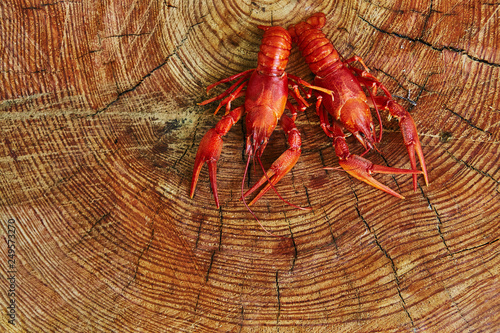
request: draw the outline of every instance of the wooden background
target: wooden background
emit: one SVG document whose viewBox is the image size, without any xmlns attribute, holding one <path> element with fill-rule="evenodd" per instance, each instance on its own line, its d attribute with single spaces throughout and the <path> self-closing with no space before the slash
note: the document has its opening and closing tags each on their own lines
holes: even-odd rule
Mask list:
<svg viewBox="0 0 500 333">
<path fill-rule="evenodd" d="M 2 272 L 0 326 L 12 332 L 72 331 L 85 332 L 123 331 L 224 332 L 469 332 L 500 330 L 500 192 L 499 188 L 500 96 L 499 5 L 498 1 L 323 1 L 173 1 L 37 1 L 9 0 L 0 4 L 0 214 L 1 226 L 0 265 Z M 253 209 L 267 229 L 294 240 L 288 243 L 265 233 L 238 199 L 245 162 L 243 154 L 244 132 L 238 123 L 227 136 L 217 173 L 222 208 L 215 208 L 205 167 L 194 199 L 189 199 L 188 192 L 196 150 L 203 135 L 221 117 L 212 115 L 215 105 L 200 107 L 195 104 L 207 98 L 205 86 L 228 76 L 254 67 L 262 33 L 257 24 L 291 25 L 320 10 L 328 15 L 325 32 L 344 56 L 361 55 L 375 74 L 399 99 L 415 118 L 429 171 L 430 184 L 412 192 L 411 176 L 376 177 L 407 197 L 402 201 L 369 187 L 340 171 L 324 170 L 323 166 L 339 166 L 330 141 L 323 133 L 312 107 L 297 118 L 303 141 L 303 154 L 291 173 L 278 184 L 280 193 L 296 204 L 314 207 L 311 212 L 297 211 L 269 193 Z M 408 168 L 409 162 L 396 122 L 387 122 L 379 151 L 366 156 L 376 163 Z M 15 326 L 8 323 L 8 229 L 8 219 L 15 220 Z M 277 129 L 266 151 L 263 164 L 268 165 L 287 148 L 285 135 Z M 308 69 L 295 49 L 290 59 L 288 72 L 313 80 Z M 353 153 L 363 149 L 349 137 Z"/>
</svg>

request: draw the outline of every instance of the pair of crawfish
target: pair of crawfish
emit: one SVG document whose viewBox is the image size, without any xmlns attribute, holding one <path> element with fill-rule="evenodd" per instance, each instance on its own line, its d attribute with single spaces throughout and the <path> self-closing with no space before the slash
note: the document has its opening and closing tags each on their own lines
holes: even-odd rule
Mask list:
<svg viewBox="0 0 500 333">
<path fill-rule="evenodd" d="M 202 139 L 196 155 L 190 193 L 193 197 L 201 168 L 206 161 L 209 171 L 209 176 L 216 205 L 220 208 L 216 180 L 216 165 L 222 150 L 222 138 L 241 117 L 245 114 L 247 161 L 241 188 L 242 199 L 246 206 L 245 198 L 267 183 L 249 204 L 254 203 L 272 188 L 276 192 L 274 185 L 292 169 L 301 154 L 301 138 L 295 124 L 298 109 L 303 112 L 309 105 L 301 95 L 299 83 L 310 89 L 305 97 L 310 98 L 313 89 L 317 98 L 316 109 L 322 129 L 328 137 L 332 138 L 340 166 L 352 176 L 396 197 L 405 198 L 398 193 L 374 179 L 371 173 L 412 174 L 415 192 L 417 187 L 417 174 L 423 173 L 426 185 L 428 180 L 423 154 L 413 119 L 405 109 L 393 100 L 385 86 L 372 76 L 361 58 L 356 56 L 343 61 L 337 51 L 321 30 L 326 21 L 324 13 L 316 13 L 305 21 L 289 27 L 288 31 L 278 26 L 258 26 L 265 31 L 260 48 L 257 67 L 224 79 L 207 87 L 207 91 L 222 83 L 238 80 L 223 93 L 200 104 L 204 105 L 222 99 L 215 112 L 226 105 L 226 114 Z M 385 109 L 398 120 L 411 163 L 411 170 L 393 168 L 374 164 L 362 156 L 381 140 L 382 130 L 379 109 Z M 279 120 L 286 134 L 289 147 L 265 172 L 261 162 L 261 156 Z M 297 77 L 285 72 L 292 41 L 297 44 L 311 71 L 316 75 L 312 85 Z M 251 158 L 256 158 L 264 171 L 262 178 L 244 194 L 243 186 Z M 353 134 L 366 150 L 361 156 L 350 154 L 345 138 L 344 129 Z M 370 106 L 376 110 L 380 126 L 380 136 L 375 135 Z M 244 105 L 231 110 L 231 101 L 245 95 Z M 418 157 L 422 171 L 416 169 L 415 153 Z M 298 108 L 288 100 L 289 94 L 297 101 Z M 357 61 L 362 65 L 363 70 L 350 66 Z M 283 113 L 286 107 L 291 111 L 291 117 Z M 379 88 L 384 95 L 376 95 Z M 363 86 L 369 94 L 368 99 Z"/>
</svg>

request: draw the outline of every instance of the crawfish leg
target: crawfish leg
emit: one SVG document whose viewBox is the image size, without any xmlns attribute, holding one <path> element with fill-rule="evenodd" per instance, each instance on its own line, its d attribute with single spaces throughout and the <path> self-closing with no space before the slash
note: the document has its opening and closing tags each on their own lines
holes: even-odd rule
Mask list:
<svg viewBox="0 0 500 333">
<path fill-rule="evenodd" d="M 220 84 L 229 82 L 234 80 L 238 78 L 244 77 L 239 81 L 240 83 L 243 78 L 248 78 L 255 70 L 256 69 L 251 69 L 231 76 L 221 80 L 212 84 L 207 87 L 207 93 L 213 88 L 218 85 Z M 238 84 L 234 84 L 233 86 L 228 89 L 228 91 L 230 91 Z M 220 95 L 224 95 L 227 91 L 224 93 Z"/>
<path fill-rule="evenodd" d="M 354 56 L 348 59 L 344 60 L 344 64 L 349 64 L 353 62 L 359 62 L 362 66 L 364 70 L 360 70 L 355 68 L 356 67 L 351 67 L 350 66 L 351 70 L 355 70 L 360 71 L 357 73 L 364 77 L 368 77 L 374 79 L 374 81 L 378 81 L 374 76 L 369 73 L 369 69 L 364 62 L 364 61 L 360 56 L 354 55 Z"/>
<path fill-rule="evenodd" d="M 390 93 L 386 87 L 374 76 L 365 70 L 362 70 L 354 67 L 350 67 L 351 72 L 352 72 L 358 75 L 358 82 L 368 88 L 371 88 L 370 93 L 373 95 L 377 94 L 376 93 L 378 88 L 382 90 L 387 97 L 392 98 L 391 94 Z"/>
<path fill-rule="evenodd" d="M 300 93 L 299 88 L 300 87 L 296 84 L 295 84 L 293 85 L 292 86 L 292 90 L 290 91 L 290 95 L 296 100 L 299 106 L 300 107 L 298 107 L 300 111 L 305 111 L 306 108 L 310 106 L 310 104 L 304 99 Z M 292 112 L 295 110 L 291 110 Z M 296 116 L 296 115 L 297 114 L 293 115 Z"/>
<path fill-rule="evenodd" d="M 253 204 L 272 188 L 291 170 L 298 160 L 301 154 L 301 141 L 300 134 L 293 120 L 289 117 L 283 114 L 281 120 L 281 125 L 287 135 L 289 148 L 276 160 L 273 163 L 264 176 L 251 188 L 243 195 L 243 199 L 247 196 L 251 194 L 267 181 L 267 184 L 248 205 Z"/>
<path fill-rule="evenodd" d="M 215 115 L 222 106 L 226 105 L 226 114 L 229 113 L 231 106 L 231 102 L 244 94 L 243 88 L 247 86 L 248 81 L 245 82 L 255 70 L 251 69 L 237 74 L 217 82 L 207 87 L 207 93 L 214 87 L 222 83 L 225 83 L 233 80 L 239 78 L 238 80 L 222 93 L 216 96 L 197 104 L 200 105 L 205 105 L 210 103 L 214 101 L 223 99 L 219 104 L 214 113 Z"/>
<path fill-rule="evenodd" d="M 228 95 L 224 100 L 220 102 L 214 113 L 215 115 L 223 105 L 226 105 L 226 110 L 225 114 L 229 113 L 231 109 L 231 102 L 240 97 L 245 95 L 245 90 L 242 89 L 249 83 L 245 82 L 240 86 L 233 92 Z"/>
<path fill-rule="evenodd" d="M 297 111 L 297 107 L 293 105 L 290 101 L 287 101 L 286 104 L 286 106 L 290 111 L 292 115 L 292 119 L 294 122 L 296 118 L 298 113 Z"/>
<path fill-rule="evenodd" d="M 212 98 L 197 104 L 200 105 L 205 105 L 217 100 L 223 99 L 219 104 L 214 113 L 216 115 L 218 111 L 222 106 L 226 105 L 226 115 L 230 110 L 231 102 L 244 94 L 243 87 L 247 86 L 248 82 L 243 82 L 248 78 L 248 74 L 242 77 L 224 92 L 219 95 Z M 241 84 L 238 88 L 237 86 L 241 83 Z"/>
<path fill-rule="evenodd" d="M 312 90 L 314 89 L 322 92 L 333 97 L 333 92 L 325 88 L 320 87 L 311 85 L 307 82 L 296 76 L 288 74 L 289 81 L 291 82 L 292 89 L 289 94 L 295 99 L 299 106 L 297 107 L 301 111 L 306 111 L 304 110 L 311 105 L 301 96 L 300 89 L 305 94 L 306 98 L 310 98 L 312 95 Z M 297 112 L 295 107 L 290 107 L 292 103 L 286 103 L 292 113 L 294 121 L 296 118 Z M 306 92 L 303 87 L 309 88 L 310 89 Z M 318 99 L 321 99 L 323 97 L 318 96 Z"/>
<path fill-rule="evenodd" d="M 359 76 L 358 81 L 367 87 L 372 88 L 372 94 L 375 95 L 377 88 L 382 89 L 387 96 L 391 99 L 391 94 L 387 89 L 376 77 L 369 73 L 369 69 L 366 65 L 361 57 L 355 55 L 355 56 L 344 61 L 345 64 L 349 64 L 352 62 L 358 62 L 363 66 L 363 70 L 350 66 L 349 68 L 351 71 Z"/>
<path fill-rule="evenodd" d="M 320 119 L 320 125 L 323 130 L 327 136 L 333 138 L 332 134 L 331 127 L 328 117 L 328 112 L 322 105 L 322 96 L 318 96 L 317 99 L 315 107 L 316 107 L 316 112 Z"/>
<path fill-rule="evenodd" d="M 415 154 L 417 155 L 419 160 L 426 185 L 428 185 L 428 175 L 420 142 L 418 136 L 416 126 L 410 114 L 402 106 L 386 96 L 375 96 L 374 98 L 376 105 L 382 109 L 389 111 L 390 115 L 397 118 L 409 156 L 412 169 L 416 171 L 416 161 Z M 414 173 L 413 178 L 414 192 L 417 188 L 417 175 Z"/>
<path fill-rule="evenodd" d="M 213 193 L 217 208 L 219 208 L 219 201 L 217 189 L 216 174 L 216 164 L 221 154 L 223 142 L 222 138 L 241 117 L 244 112 L 244 107 L 240 106 L 227 114 L 217 123 L 215 127 L 209 130 L 204 136 L 200 143 L 195 160 L 191 185 L 190 190 L 190 197 L 193 198 L 199 175 L 204 164 L 206 161 L 209 171 L 209 176 Z"/>
<path fill-rule="evenodd" d="M 301 78 L 291 74 L 288 74 L 288 78 L 293 81 L 304 86 L 305 87 L 309 88 L 309 90 L 306 94 L 306 98 L 310 98 L 312 94 L 312 90 L 314 89 L 314 90 L 322 92 L 333 97 L 333 92 L 330 90 L 326 88 L 321 87 L 312 85 L 310 84 L 306 81 L 302 79 Z M 302 98 L 301 95 L 300 98 Z M 308 102 L 304 103 L 307 104 L 307 103 Z"/>
</svg>

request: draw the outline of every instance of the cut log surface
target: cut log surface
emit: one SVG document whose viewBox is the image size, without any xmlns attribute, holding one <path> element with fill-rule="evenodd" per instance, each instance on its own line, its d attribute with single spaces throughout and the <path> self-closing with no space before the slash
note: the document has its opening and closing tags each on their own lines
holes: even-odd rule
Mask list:
<svg viewBox="0 0 500 333">
<path fill-rule="evenodd" d="M 496 332 L 500 331 L 500 162 L 500 3 L 493 1 L 217 1 L 38 1 L 11 0 L 0 3 L 0 233 L 1 301 L 0 331 L 25 332 Z M 216 104 L 196 105 L 229 87 L 223 85 L 207 95 L 205 87 L 221 79 L 255 67 L 262 33 L 257 25 L 294 25 L 316 12 L 326 13 L 325 33 L 345 59 L 359 54 L 373 73 L 414 117 L 429 172 L 430 186 L 425 186 L 422 175 L 415 193 L 410 175 L 375 175 L 377 179 L 406 197 L 402 201 L 356 180 L 343 171 L 323 168 L 339 166 L 331 141 L 322 130 L 313 106 L 298 115 L 297 126 L 302 135 L 302 155 L 294 169 L 275 186 L 282 196 L 296 205 L 313 208 L 304 212 L 282 202 L 271 190 L 251 208 L 265 228 L 284 238 L 268 235 L 239 199 L 246 160 L 244 149 L 245 129 L 239 122 L 226 136 L 217 174 L 221 208 L 215 206 L 206 167 L 202 170 L 194 198 L 188 197 L 194 162 L 200 139 L 223 115 L 213 115 Z M 389 120 L 383 112 L 384 133 L 378 149 L 364 156 L 375 163 L 400 168 L 411 168 L 396 119 Z M 278 126 L 261 160 L 266 168 L 287 148 L 285 133 Z M 287 71 L 312 82 L 313 76 L 294 46 Z M 252 166 L 244 188 L 256 182 L 263 172 Z M 362 154 L 363 148 L 352 137 L 346 138 L 353 153 Z"/>
</svg>

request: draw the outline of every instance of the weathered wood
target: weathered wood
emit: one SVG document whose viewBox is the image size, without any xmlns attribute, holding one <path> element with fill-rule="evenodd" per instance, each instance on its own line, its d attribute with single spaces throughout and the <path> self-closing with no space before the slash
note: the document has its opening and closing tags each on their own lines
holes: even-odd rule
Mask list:
<svg viewBox="0 0 500 333">
<path fill-rule="evenodd" d="M 0 326 L 9 331 L 27 332 L 70 331 L 306 332 L 496 331 L 500 329 L 500 219 L 499 162 L 500 90 L 499 3 L 481 1 L 423 1 L 403 2 L 337 1 L 320 4 L 316 1 L 210 1 L 91 1 L 27 2 L 14 0 L 0 5 L 1 68 L 0 73 L 0 213 L 2 238 L 0 262 L 3 277 L 14 277 L 14 295 L 5 280 L 0 291 L 3 313 Z M 291 173 L 277 185 L 281 194 L 295 204 L 314 207 L 309 213 L 284 205 L 274 194 L 267 194 L 253 209 L 266 228 L 294 240 L 289 242 L 267 235 L 238 199 L 244 166 L 242 126 L 236 125 L 226 138 L 217 176 L 222 209 L 215 209 L 206 169 L 202 171 L 194 200 L 188 194 L 194 158 L 201 137 L 221 117 L 211 115 L 215 105 L 200 107 L 195 104 L 207 98 L 206 85 L 255 66 L 261 34 L 257 24 L 291 25 L 318 11 L 327 13 L 328 23 L 324 30 L 343 56 L 361 55 L 377 77 L 397 96 L 416 121 L 432 183 L 413 192 L 410 176 L 377 176 L 407 198 L 402 201 L 369 187 L 340 171 L 324 170 L 323 166 L 339 166 L 330 141 L 325 137 L 312 107 L 297 118 L 303 141 L 303 154 Z M 373 162 L 399 167 L 410 167 L 397 123 L 385 121 L 386 129 L 379 148 L 384 158 L 374 152 L 367 155 Z M 266 150 L 263 163 L 267 166 L 287 147 L 283 131 L 277 130 Z M 287 71 L 311 80 L 312 76 L 295 49 Z M 14 327 L 5 307 L 15 299 Z M 348 139 L 355 153 L 363 151 L 354 140 Z M 14 240 L 15 263 L 7 261 Z"/>
</svg>

